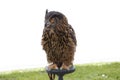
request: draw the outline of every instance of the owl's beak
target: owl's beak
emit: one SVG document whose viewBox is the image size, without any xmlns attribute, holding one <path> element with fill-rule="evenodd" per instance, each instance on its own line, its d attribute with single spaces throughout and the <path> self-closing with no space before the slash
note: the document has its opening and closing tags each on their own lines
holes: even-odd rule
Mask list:
<svg viewBox="0 0 120 80">
<path fill-rule="evenodd" d="M 48 21 L 45 22 L 45 27 L 51 26 L 49 25 L 52 24 Z"/>
</svg>

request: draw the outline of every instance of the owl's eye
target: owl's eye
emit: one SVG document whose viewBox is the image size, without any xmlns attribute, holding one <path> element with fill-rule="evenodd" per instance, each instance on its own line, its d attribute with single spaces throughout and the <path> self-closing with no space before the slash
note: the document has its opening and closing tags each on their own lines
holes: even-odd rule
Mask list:
<svg viewBox="0 0 120 80">
<path fill-rule="evenodd" d="M 50 19 L 50 22 L 53 23 L 54 23 L 54 18 Z"/>
</svg>

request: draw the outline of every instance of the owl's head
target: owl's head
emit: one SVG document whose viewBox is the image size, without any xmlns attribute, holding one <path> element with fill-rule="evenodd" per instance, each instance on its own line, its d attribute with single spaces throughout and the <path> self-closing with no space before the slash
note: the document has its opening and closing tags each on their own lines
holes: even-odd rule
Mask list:
<svg viewBox="0 0 120 80">
<path fill-rule="evenodd" d="M 45 27 L 54 26 L 61 24 L 67 24 L 67 22 L 68 24 L 67 19 L 64 14 L 61 13 L 56 11 L 52 11 L 48 12 L 48 10 L 46 10 L 45 17 Z"/>
</svg>

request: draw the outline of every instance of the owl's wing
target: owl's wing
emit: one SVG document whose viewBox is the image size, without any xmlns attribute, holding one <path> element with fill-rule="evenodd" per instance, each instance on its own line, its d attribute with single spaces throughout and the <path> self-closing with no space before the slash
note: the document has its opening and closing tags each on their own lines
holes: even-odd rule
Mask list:
<svg viewBox="0 0 120 80">
<path fill-rule="evenodd" d="M 77 44 L 77 42 L 75 32 L 71 25 L 69 25 L 69 29 L 70 33 L 72 39 L 75 44 L 76 46 Z"/>
</svg>

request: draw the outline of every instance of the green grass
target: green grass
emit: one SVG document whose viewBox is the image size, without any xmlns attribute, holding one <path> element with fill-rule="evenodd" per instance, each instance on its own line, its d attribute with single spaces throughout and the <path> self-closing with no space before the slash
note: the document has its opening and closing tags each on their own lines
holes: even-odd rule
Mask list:
<svg viewBox="0 0 120 80">
<path fill-rule="evenodd" d="M 116 62 L 112 63 L 108 63 L 102 64 L 104 63 L 93 64 L 77 65 L 76 66 L 76 71 L 74 73 L 70 74 L 64 76 L 64 80 L 120 80 L 120 62 Z M 46 72 L 44 70 L 38 69 L 37 70 L 35 69 L 31 70 L 22 70 L 21 72 L 21 70 L 10 72 L 12 73 L 0 73 L 0 80 L 49 80 L 49 79 Z M 54 80 L 57 80 L 57 76 L 56 79 Z"/>
</svg>

